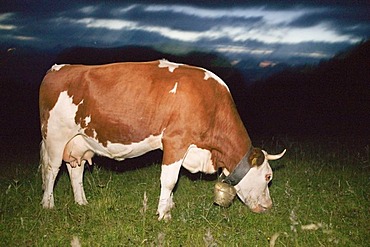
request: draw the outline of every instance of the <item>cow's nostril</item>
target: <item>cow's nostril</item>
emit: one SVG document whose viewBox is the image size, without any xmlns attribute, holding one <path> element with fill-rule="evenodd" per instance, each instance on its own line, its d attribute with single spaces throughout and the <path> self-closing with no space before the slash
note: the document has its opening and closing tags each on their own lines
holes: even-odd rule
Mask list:
<svg viewBox="0 0 370 247">
<path fill-rule="evenodd" d="M 260 205 L 259 206 L 260 212 L 264 212 L 267 211 L 268 208 L 264 206 Z"/>
<path fill-rule="evenodd" d="M 272 208 L 272 204 L 264 205 L 259 204 L 258 208 L 259 207 L 260 208 L 260 212 L 265 212 Z"/>
</svg>

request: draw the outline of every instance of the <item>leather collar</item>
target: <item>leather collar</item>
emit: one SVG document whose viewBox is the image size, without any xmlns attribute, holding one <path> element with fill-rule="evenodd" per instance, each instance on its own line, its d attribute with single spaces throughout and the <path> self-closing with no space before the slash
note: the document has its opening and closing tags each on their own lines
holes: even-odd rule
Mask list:
<svg viewBox="0 0 370 247">
<path fill-rule="evenodd" d="M 225 175 L 223 174 L 221 175 L 226 178 L 221 179 L 223 180 L 221 181 L 224 182 L 233 186 L 237 185 L 244 177 L 249 171 L 251 168 L 251 164 L 249 164 L 248 159 L 249 156 L 252 150 L 252 146 L 244 156 L 241 160 L 237 165 L 233 171 L 227 176 L 225 177 Z"/>
</svg>

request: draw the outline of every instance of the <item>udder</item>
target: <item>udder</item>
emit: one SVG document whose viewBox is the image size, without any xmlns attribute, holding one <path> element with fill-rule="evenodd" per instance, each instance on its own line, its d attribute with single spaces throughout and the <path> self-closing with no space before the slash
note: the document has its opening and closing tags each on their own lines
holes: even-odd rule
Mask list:
<svg viewBox="0 0 370 247">
<path fill-rule="evenodd" d="M 81 135 L 77 135 L 69 141 L 66 145 L 64 149 L 63 156 L 63 160 L 71 165 L 71 167 L 75 167 L 77 166 L 84 165 L 87 161 L 89 165 L 92 165 L 92 158 L 94 155 L 94 153 L 84 139 L 85 138 Z"/>
</svg>

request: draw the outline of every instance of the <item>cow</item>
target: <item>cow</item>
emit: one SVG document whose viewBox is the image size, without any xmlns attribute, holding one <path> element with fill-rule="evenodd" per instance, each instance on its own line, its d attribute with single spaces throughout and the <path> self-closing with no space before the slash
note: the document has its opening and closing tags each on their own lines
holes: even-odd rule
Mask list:
<svg viewBox="0 0 370 247">
<path fill-rule="evenodd" d="M 101 65 L 54 65 L 46 74 L 41 84 L 39 94 L 39 104 L 42 140 L 40 150 L 40 163 L 44 192 L 42 202 L 43 208 L 54 208 L 53 188 L 55 180 L 64 159 L 69 173 L 76 203 L 82 205 L 87 204 L 83 183 L 84 164 L 90 163 L 93 155 L 103 156 L 120 161 L 129 158 L 136 157 L 155 149 L 163 150 L 160 180 L 161 187 L 157 213 L 159 220 L 171 218 L 170 210 L 173 206 L 173 189 L 177 182 L 180 168 L 183 167 L 193 173 L 201 172 L 211 174 L 221 170 L 226 177 L 224 181 L 234 187 L 240 200 L 254 212 L 263 212 L 272 206 L 268 185 L 272 178 L 272 170 L 268 162 L 282 157 L 286 150 L 277 155 L 270 155 L 265 151 L 254 147 L 239 115 L 228 87 L 220 78 L 209 70 L 188 65 L 175 63 L 163 59 L 158 61 L 116 63 Z"/>
</svg>

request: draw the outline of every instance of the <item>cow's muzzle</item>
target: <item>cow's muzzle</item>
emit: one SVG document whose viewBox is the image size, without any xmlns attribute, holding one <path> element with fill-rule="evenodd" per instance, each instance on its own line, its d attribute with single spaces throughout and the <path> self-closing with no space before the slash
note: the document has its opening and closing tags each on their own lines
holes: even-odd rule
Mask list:
<svg viewBox="0 0 370 247">
<path fill-rule="evenodd" d="M 265 205 L 258 204 L 257 207 L 256 207 L 250 210 L 253 212 L 256 213 L 263 213 L 267 211 L 272 208 L 272 203 L 270 204 L 265 206 Z"/>
<path fill-rule="evenodd" d="M 215 203 L 223 207 L 229 207 L 231 204 L 236 195 L 236 192 L 235 187 L 227 183 L 219 181 L 219 182 L 216 183 L 214 190 L 214 203 Z"/>
</svg>

